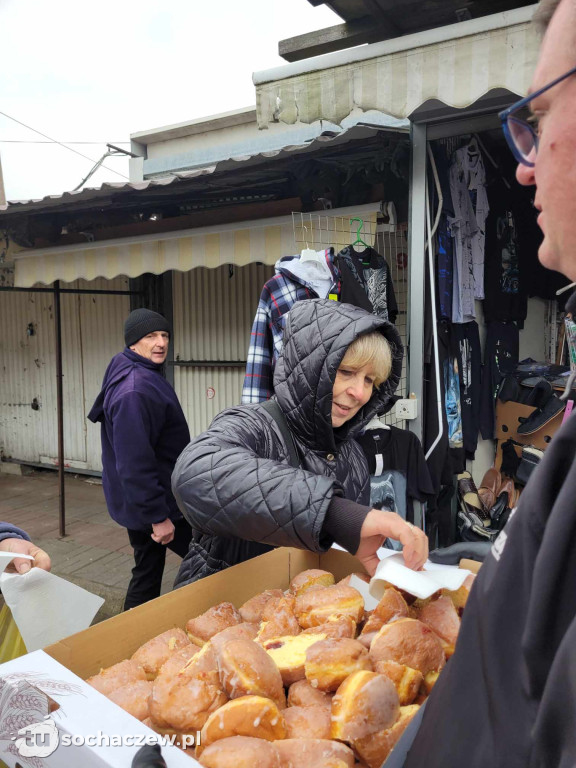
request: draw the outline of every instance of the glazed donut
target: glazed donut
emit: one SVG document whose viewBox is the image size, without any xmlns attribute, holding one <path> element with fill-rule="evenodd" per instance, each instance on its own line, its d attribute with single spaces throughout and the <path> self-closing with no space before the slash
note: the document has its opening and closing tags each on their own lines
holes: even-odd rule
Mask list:
<svg viewBox="0 0 576 768">
<path fill-rule="evenodd" d="M 357 624 L 351 616 L 343 615 L 329 616 L 326 621 L 319 625 L 303 630 L 303 634 L 321 634 L 327 637 L 342 638 L 355 638 L 357 631 Z"/>
<path fill-rule="evenodd" d="M 304 707 L 321 706 L 331 710 L 331 705 L 333 694 L 329 692 L 322 691 L 314 687 L 306 680 L 299 680 L 290 686 L 288 692 L 288 707 Z"/>
<path fill-rule="evenodd" d="M 350 674 L 339 687 L 332 701 L 331 730 L 330 734 L 332 738 L 349 742 L 365 737 L 392 726 L 399 715 L 399 698 L 395 687 L 391 680 L 374 672 L 363 670 Z"/>
<path fill-rule="evenodd" d="M 302 594 L 311 588 L 332 586 L 336 582 L 333 574 L 327 571 L 316 569 L 310 569 L 302 572 L 293 578 L 289 587 L 290 592 L 296 596 Z"/>
<path fill-rule="evenodd" d="M 186 624 L 186 629 L 189 639 L 198 646 L 202 646 L 216 634 L 228 627 L 242 623 L 242 617 L 232 604 L 228 602 L 224 602 L 210 608 L 202 614 L 189 620 Z"/>
<path fill-rule="evenodd" d="M 204 749 L 199 759 L 200 763 L 205 768 L 281 768 L 280 756 L 274 745 L 268 741 L 251 737 L 235 736 L 214 742 Z"/>
<path fill-rule="evenodd" d="M 324 691 L 336 691 L 341 684 L 351 673 L 361 670 L 372 670 L 372 665 L 367 650 L 356 640 L 344 638 L 338 639 L 330 638 L 313 644 L 306 652 L 305 671 L 306 678 L 312 686 Z"/>
<path fill-rule="evenodd" d="M 108 694 L 108 698 L 120 707 L 137 719 L 142 721 L 149 717 L 149 700 L 153 684 L 150 680 L 139 680 L 116 689 Z"/>
<path fill-rule="evenodd" d="M 270 699 L 253 695 L 248 695 L 231 700 L 209 716 L 202 729 L 200 741 L 195 753 L 199 757 L 204 749 L 213 743 L 224 738 L 235 736 L 246 736 L 274 741 L 285 738 L 286 733 L 283 716 L 274 702 Z"/>
<path fill-rule="evenodd" d="M 391 660 L 418 670 L 424 675 L 431 671 L 440 670 L 445 664 L 445 655 L 440 641 L 430 628 L 416 619 L 402 618 L 382 627 L 372 642 L 369 653 L 373 664 L 382 661 Z"/>
<path fill-rule="evenodd" d="M 283 596 L 283 592 L 278 589 L 270 589 L 256 595 L 248 600 L 238 609 L 243 621 L 250 623 L 259 624 L 262 620 L 262 615 L 268 603 L 272 601 L 276 604 Z"/>
<path fill-rule="evenodd" d="M 173 628 L 162 633 L 148 641 L 137 649 L 131 658 L 138 663 L 144 668 L 147 679 L 152 680 L 156 677 L 160 668 L 174 651 L 183 648 L 188 647 L 192 645 L 185 632 L 180 628 Z"/>
<path fill-rule="evenodd" d="M 335 585 L 321 589 L 309 590 L 298 596 L 295 602 L 295 613 L 301 627 L 305 629 L 324 623 L 332 616 L 337 615 L 349 616 L 357 623 L 362 619 L 364 612 L 364 601 L 361 594 L 352 587 Z"/>
<path fill-rule="evenodd" d="M 162 728 L 170 728 L 180 732 L 193 732 L 201 728 L 210 714 L 224 704 L 229 699 L 222 690 L 213 649 L 208 643 L 182 667 L 164 666 L 154 682 L 150 699 L 150 715 L 155 726 Z"/>
<path fill-rule="evenodd" d="M 353 752 L 348 746 L 332 740 L 302 738 L 286 739 L 273 743 L 280 756 L 281 764 L 293 768 L 341 768 L 352 767 L 355 761 Z"/>
<path fill-rule="evenodd" d="M 242 638 L 228 640 L 216 649 L 216 655 L 221 684 L 223 689 L 231 699 L 251 694 L 272 699 L 280 709 L 284 709 L 286 705 L 285 695 L 281 675 L 274 661 L 262 647 L 253 641 Z"/>
<path fill-rule="evenodd" d="M 410 705 L 412 706 L 401 707 L 399 716 L 395 723 L 388 729 L 354 741 L 353 746 L 355 750 L 363 762 L 370 768 L 380 768 L 396 744 L 409 723 L 419 709 L 419 705 Z"/>
<path fill-rule="evenodd" d="M 441 590 L 441 594 L 450 598 L 459 614 L 461 616 L 469 596 L 473 584 L 477 574 L 470 573 L 466 578 L 462 586 L 457 590 L 452 591 L 444 589 Z"/>
<path fill-rule="evenodd" d="M 419 620 L 428 626 L 439 637 L 444 649 L 447 659 L 453 654 L 460 628 L 460 619 L 454 604 L 450 598 L 446 596 L 441 596 L 436 600 L 432 601 L 422 608 L 419 615 Z"/>
<path fill-rule="evenodd" d="M 100 692 L 107 696 L 114 690 L 129 684 L 134 683 L 140 680 L 147 680 L 147 676 L 143 667 L 136 661 L 132 659 L 127 659 L 105 669 L 102 669 L 100 673 L 87 679 L 86 682 Z"/>
<path fill-rule="evenodd" d="M 273 660 L 280 672 L 284 686 L 288 686 L 297 681 L 305 678 L 305 670 L 306 652 L 312 645 L 326 638 L 324 634 L 302 634 L 295 636 L 286 636 L 273 638 L 260 643 L 264 649 Z"/>
<path fill-rule="evenodd" d="M 289 707 L 283 712 L 287 739 L 298 738 L 330 739 L 331 717 L 331 713 L 329 708 L 323 705 L 301 707 L 297 706 Z"/>
<path fill-rule="evenodd" d="M 374 664 L 374 671 L 387 677 L 392 681 L 398 693 L 400 705 L 405 706 L 413 703 L 418 695 L 424 680 L 422 673 L 418 670 L 414 669 L 391 660 L 386 661 L 379 661 Z"/>
<path fill-rule="evenodd" d="M 378 630 L 384 625 L 396 619 L 409 616 L 409 608 L 405 600 L 399 591 L 391 587 L 386 589 L 381 599 L 362 628 L 361 634 L 367 634 Z"/>
<path fill-rule="evenodd" d="M 256 638 L 259 643 L 276 637 L 288 635 L 297 635 L 301 633 L 301 628 L 296 617 L 294 612 L 295 598 L 289 595 L 280 599 L 274 606 L 273 614 L 267 619 L 262 622 L 261 626 Z M 268 615 L 265 609 L 263 613 L 263 617 Z"/>
</svg>

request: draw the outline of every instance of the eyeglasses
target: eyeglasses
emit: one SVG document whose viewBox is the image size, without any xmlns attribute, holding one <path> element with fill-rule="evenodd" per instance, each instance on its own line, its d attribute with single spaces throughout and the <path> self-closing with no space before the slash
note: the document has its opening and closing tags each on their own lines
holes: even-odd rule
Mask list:
<svg viewBox="0 0 576 768">
<path fill-rule="evenodd" d="M 528 105 L 531 101 L 567 78 L 576 73 L 576 66 L 563 75 L 528 96 L 520 100 L 505 110 L 499 113 L 499 117 L 506 140 L 516 160 L 520 163 L 533 168 L 535 164 L 532 159 L 537 153 L 539 140 L 537 131 L 528 119 L 530 115 Z"/>
</svg>

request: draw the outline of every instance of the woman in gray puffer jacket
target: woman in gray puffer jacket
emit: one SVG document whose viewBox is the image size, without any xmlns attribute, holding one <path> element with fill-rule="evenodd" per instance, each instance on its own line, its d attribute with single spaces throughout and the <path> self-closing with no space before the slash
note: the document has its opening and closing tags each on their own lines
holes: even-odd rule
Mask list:
<svg viewBox="0 0 576 768">
<path fill-rule="evenodd" d="M 180 568 L 175 587 L 186 584 L 283 545 L 324 552 L 335 542 L 357 555 L 372 574 L 377 563 L 376 552 L 387 536 L 404 544 L 404 558 L 408 566 L 420 569 L 427 557 L 427 540 L 423 533 L 393 512 L 370 509 L 369 474 L 366 459 L 354 439 L 371 419 L 390 410 L 401 372 L 402 346 L 395 326 L 357 307 L 328 300 L 298 301 L 285 318 L 284 346 L 274 373 L 275 397 L 283 413 L 297 449 L 300 467 L 290 465 L 289 450 L 278 425 L 263 403 L 233 407 L 220 412 L 207 431 L 191 441 L 177 461 L 172 477 L 173 492 L 181 510 L 193 529 L 192 545 Z M 382 360 L 375 359 L 373 343 L 371 357 L 350 365 L 341 365 L 350 345 L 366 334 L 381 334 L 389 344 L 375 344 L 391 359 L 381 376 Z"/>
</svg>

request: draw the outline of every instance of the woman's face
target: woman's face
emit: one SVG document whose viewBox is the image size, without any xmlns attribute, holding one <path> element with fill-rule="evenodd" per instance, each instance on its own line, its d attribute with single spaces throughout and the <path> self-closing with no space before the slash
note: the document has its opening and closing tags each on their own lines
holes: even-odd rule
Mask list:
<svg viewBox="0 0 576 768">
<path fill-rule="evenodd" d="M 359 369 L 353 369 L 349 366 L 343 365 L 338 369 L 333 389 L 332 414 L 332 426 L 336 428 L 341 426 L 356 415 L 359 410 L 367 403 L 372 395 L 375 377 L 373 367 L 369 364 Z"/>
</svg>

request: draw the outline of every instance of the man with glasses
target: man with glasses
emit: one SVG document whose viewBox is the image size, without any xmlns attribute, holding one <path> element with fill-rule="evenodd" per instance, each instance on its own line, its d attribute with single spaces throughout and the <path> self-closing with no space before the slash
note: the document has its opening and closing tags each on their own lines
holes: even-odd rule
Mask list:
<svg viewBox="0 0 576 768">
<path fill-rule="evenodd" d="M 576 417 L 572 416 L 555 436 L 540 465 L 533 474 L 510 521 L 485 560 L 468 601 L 455 654 L 443 671 L 426 707 L 422 723 L 404 768 L 570 768 L 576 765 Z M 507 141 L 518 161 L 517 178 L 521 184 L 536 186 L 535 205 L 544 238 L 538 254 L 542 264 L 576 281 L 576 0 L 542 0 L 534 20 L 546 31 L 529 95 L 500 114 Z M 576 310 L 576 295 L 568 302 L 568 309 Z"/>
</svg>

